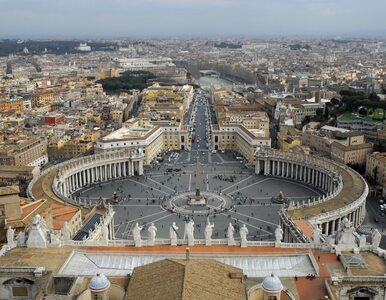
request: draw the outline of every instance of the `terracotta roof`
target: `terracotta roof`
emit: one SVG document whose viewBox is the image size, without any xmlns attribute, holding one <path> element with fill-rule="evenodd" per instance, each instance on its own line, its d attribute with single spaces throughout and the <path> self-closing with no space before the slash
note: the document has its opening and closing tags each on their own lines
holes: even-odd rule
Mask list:
<svg viewBox="0 0 386 300">
<path fill-rule="evenodd" d="M 125 300 L 142 299 L 162 300 L 176 299 L 203 300 L 208 299 L 215 300 L 231 299 L 238 300 L 246 299 L 246 294 L 243 282 L 243 275 L 242 270 L 218 262 L 214 260 L 199 259 L 179 260 L 166 259 L 161 261 L 135 268 L 131 278 Z"/>
<path fill-rule="evenodd" d="M 48 201 L 44 199 L 40 199 L 40 200 L 35 201 L 22 205 L 21 206 L 22 214 L 20 218 L 18 219 L 7 220 L 7 228 L 8 226 L 17 227 L 25 227 L 29 226 L 32 222 L 32 219 L 34 215 L 44 213 L 49 207 Z"/>
<path fill-rule="evenodd" d="M 301 219 L 299 220 L 294 220 L 295 225 L 296 224 L 306 237 L 310 238 L 313 237 L 314 230 L 313 229 L 311 225 L 307 220 Z"/>
<path fill-rule="evenodd" d="M 63 226 L 65 221 L 70 221 L 73 217 L 79 210 L 80 209 L 73 206 L 72 206 L 60 203 L 53 201 L 51 205 L 52 210 L 53 224 L 53 229 L 58 230 L 60 230 Z"/>
</svg>

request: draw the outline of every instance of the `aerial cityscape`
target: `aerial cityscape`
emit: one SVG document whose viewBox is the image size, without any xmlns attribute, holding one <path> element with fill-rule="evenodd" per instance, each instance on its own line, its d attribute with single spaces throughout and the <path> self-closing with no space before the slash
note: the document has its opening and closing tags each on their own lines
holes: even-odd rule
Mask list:
<svg viewBox="0 0 386 300">
<path fill-rule="evenodd" d="M 239 299 L 244 300 L 386 300 L 386 38 L 385 3 L 375 0 L 366 2 L 282 0 L 276 2 L 217 0 L 210 3 L 168 0 L 163 3 L 147 0 L 137 4 L 121 1 L 90 1 L 47 4 L 44 0 L 16 2 L 5 0 L 0 18 L 0 299 L 77 300 Z"/>
</svg>

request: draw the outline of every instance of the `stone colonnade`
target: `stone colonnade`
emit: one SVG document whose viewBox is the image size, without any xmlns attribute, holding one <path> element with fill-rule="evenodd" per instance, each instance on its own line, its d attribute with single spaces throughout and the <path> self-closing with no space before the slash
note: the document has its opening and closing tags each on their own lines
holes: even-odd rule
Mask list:
<svg viewBox="0 0 386 300">
<path fill-rule="evenodd" d="M 307 202 L 299 203 L 291 205 L 287 210 L 295 210 L 320 204 L 327 201 L 339 201 L 344 184 L 341 174 L 343 170 L 347 174 L 353 177 L 358 177 L 356 181 L 361 183 L 361 187 L 357 187 L 362 191 L 359 196 L 353 194 L 353 198 L 347 205 L 340 208 L 322 212 L 318 215 L 307 219 L 314 227 L 318 226 L 324 235 L 333 235 L 338 229 L 341 221 L 346 217 L 353 225 L 356 229 L 363 222 L 365 215 L 365 205 L 368 192 L 368 187 L 362 176 L 353 170 L 346 167 L 336 162 L 326 159 L 313 156 L 284 152 L 272 149 L 265 149 L 256 152 L 256 159 L 255 172 L 259 174 L 284 177 L 293 180 L 300 181 L 318 188 L 326 193 L 322 198 L 314 199 Z M 303 242 L 304 237 L 300 236 L 296 225 L 287 217 L 285 221 L 281 215 L 281 221 L 284 233 L 284 241 L 291 242 L 299 241 Z M 289 223 L 295 226 L 288 226 Z"/>
<path fill-rule="evenodd" d="M 307 161 L 301 160 L 286 160 L 286 158 L 278 157 L 263 157 L 265 158 L 256 157 L 256 173 L 262 173 L 266 175 L 278 176 L 300 181 L 318 188 L 326 193 L 326 194 L 333 193 L 338 186 L 339 182 L 339 179 L 335 177 L 331 171 L 323 166 L 318 166 L 314 164 L 308 164 Z"/>
<path fill-rule="evenodd" d="M 72 195 L 76 191 L 92 184 L 108 181 L 114 179 L 138 175 L 143 175 L 143 170 L 144 156 L 142 152 L 125 150 L 123 151 L 106 153 L 70 160 L 56 166 L 58 169 L 58 173 L 53 182 L 53 189 L 56 195 L 64 200 Z"/>
</svg>

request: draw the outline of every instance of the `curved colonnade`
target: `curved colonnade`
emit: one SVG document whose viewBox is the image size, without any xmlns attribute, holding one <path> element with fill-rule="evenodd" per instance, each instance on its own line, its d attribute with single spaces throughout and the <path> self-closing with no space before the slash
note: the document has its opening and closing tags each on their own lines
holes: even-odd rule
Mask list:
<svg viewBox="0 0 386 300">
<path fill-rule="evenodd" d="M 346 217 L 351 221 L 354 227 L 358 227 L 363 221 L 365 214 L 365 203 L 368 192 L 368 187 L 364 179 L 358 173 L 344 165 L 327 159 L 306 155 L 297 154 L 271 149 L 262 149 L 256 152 L 256 173 L 272 176 L 277 176 L 301 182 L 316 187 L 323 192 L 323 196 L 296 203 L 290 202 L 288 207 L 280 216 L 284 232 L 284 240 L 291 242 L 308 242 L 300 236 L 296 224 L 296 220 L 306 219 L 315 227 L 319 227 L 324 236 L 334 234 L 338 229 L 341 220 Z M 28 188 L 28 194 L 32 199 L 51 198 L 68 202 L 85 207 L 91 207 L 94 203 L 89 200 L 81 200 L 73 196 L 76 191 L 93 184 L 136 175 L 143 175 L 144 153 L 140 150 L 126 150 L 109 152 L 70 160 L 54 166 L 43 171 L 40 176 L 32 180 Z"/>
<path fill-rule="evenodd" d="M 335 233 L 338 229 L 340 221 L 347 217 L 352 223 L 354 227 L 359 227 L 365 216 L 365 208 L 366 198 L 368 194 L 368 188 L 367 184 L 360 174 L 348 167 L 340 163 L 328 159 L 307 155 L 297 154 L 271 149 L 263 149 L 256 152 L 256 173 L 267 175 L 283 177 L 292 180 L 300 181 L 318 188 L 319 190 L 323 191 L 324 196 L 296 203 L 290 202 L 286 212 L 284 215 L 285 220 L 281 217 L 284 232 L 286 236 L 290 235 L 289 231 L 293 232 L 288 225 L 288 220 L 296 220 L 307 219 L 314 227 L 318 226 L 324 235 L 330 235 Z"/>
<path fill-rule="evenodd" d="M 39 185 L 39 181 L 49 180 L 50 186 L 50 191 L 44 191 L 45 197 L 55 196 L 61 200 L 86 207 L 92 206 L 92 202 L 88 203 L 85 199 L 83 203 L 80 198 L 76 201 L 73 195 L 76 191 L 93 184 L 109 181 L 115 179 L 138 175 L 143 175 L 143 171 L 144 155 L 141 150 L 129 150 L 125 150 L 108 152 L 69 160 L 44 170 L 39 177 L 30 182 L 28 189 L 28 194 L 32 199 L 36 200 L 36 188 L 33 186 Z M 40 183 L 40 188 L 44 189 L 44 184 Z"/>
</svg>

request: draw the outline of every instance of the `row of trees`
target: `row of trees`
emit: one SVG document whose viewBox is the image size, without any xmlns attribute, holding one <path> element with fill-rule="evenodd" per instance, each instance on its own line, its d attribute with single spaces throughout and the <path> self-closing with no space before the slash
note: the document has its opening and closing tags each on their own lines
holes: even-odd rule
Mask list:
<svg viewBox="0 0 386 300">
<path fill-rule="evenodd" d="M 98 83 L 101 83 L 104 89 L 108 93 L 118 93 L 123 91 L 127 91 L 131 89 L 137 89 L 142 90 L 149 86 L 149 80 L 157 78 L 154 74 L 144 71 L 127 71 L 123 73 L 118 77 L 114 77 L 103 79 L 98 81 Z"/>
<path fill-rule="evenodd" d="M 379 108 L 386 109 L 386 102 L 380 100 L 376 93 L 371 93 L 367 96 L 365 93 L 346 90 L 341 90 L 340 94 L 342 97 L 342 104 L 339 108 L 339 112 L 356 112 L 361 107 L 365 107 L 369 109 L 374 109 Z"/>
</svg>

